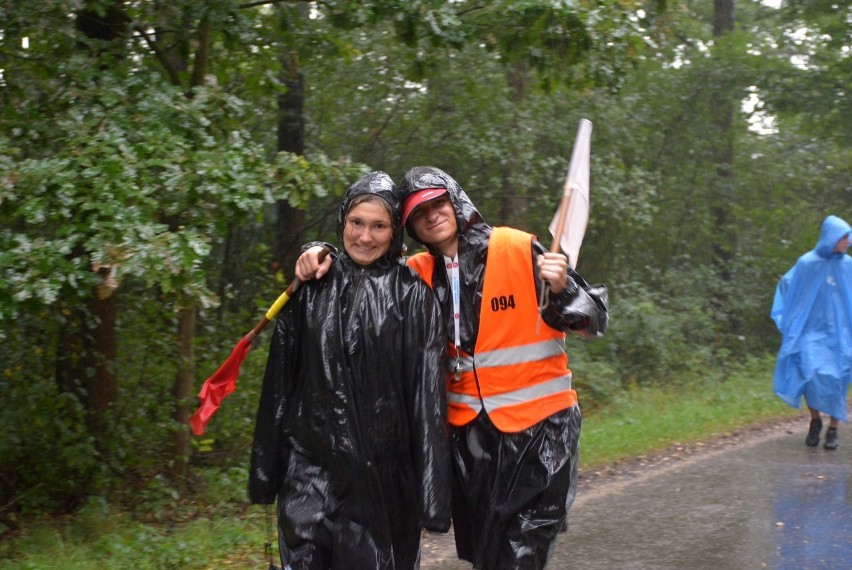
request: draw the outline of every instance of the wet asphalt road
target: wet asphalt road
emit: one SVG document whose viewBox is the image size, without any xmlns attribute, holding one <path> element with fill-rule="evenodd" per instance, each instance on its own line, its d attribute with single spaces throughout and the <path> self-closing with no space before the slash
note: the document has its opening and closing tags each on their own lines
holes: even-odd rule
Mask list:
<svg viewBox="0 0 852 570">
<path fill-rule="evenodd" d="M 581 484 L 569 517 L 569 530 L 561 535 L 548 569 L 606 570 L 621 569 L 708 569 L 729 570 L 766 569 L 785 570 L 852 569 L 852 432 L 845 423 L 839 427 L 840 448 L 834 451 L 805 447 L 806 422 L 662 468 L 652 468 L 634 478 L 606 484 L 585 493 Z M 456 559 L 451 535 L 426 535 L 423 545 L 422 569 L 469 570 L 471 566 Z"/>
</svg>

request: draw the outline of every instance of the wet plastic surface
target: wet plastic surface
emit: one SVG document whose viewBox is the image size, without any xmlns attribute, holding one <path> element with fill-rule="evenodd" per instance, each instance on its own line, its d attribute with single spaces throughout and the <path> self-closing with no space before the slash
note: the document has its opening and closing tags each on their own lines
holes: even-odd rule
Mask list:
<svg viewBox="0 0 852 570">
<path fill-rule="evenodd" d="M 421 528 L 444 530 L 450 526 L 450 464 L 446 428 L 445 370 L 441 357 L 446 342 L 439 311 L 429 288 L 398 259 L 402 243 L 402 228 L 396 229 L 397 239 L 384 232 L 381 202 L 357 202 L 363 197 L 384 199 L 389 208 L 395 205 L 393 185 L 387 174 L 373 172 L 348 188 L 338 216 L 339 234 L 343 234 L 343 218 L 351 213 L 351 242 L 322 279 L 305 282 L 277 318 L 265 370 L 252 450 L 248 490 L 253 504 L 278 504 L 279 552 L 293 568 L 413 568 L 416 564 Z M 370 223 L 379 234 L 363 232 Z"/>
<path fill-rule="evenodd" d="M 655 469 L 637 479 L 614 483 L 585 494 L 581 481 L 576 501 L 569 515 L 569 531 L 561 534 L 548 569 L 712 569 L 725 570 L 763 568 L 780 570 L 843 569 L 852 568 L 852 435 L 846 424 L 839 426 L 840 447 L 834 451 L 805 447 L 806 421 L 789 433 L 782 431 L 771 436 L 738 445 L 661 470 Z M 422 568 L 469 569 L 470 565 L 456 560 L 454 553 L 430 552 L 425 542 Z M 446 534 L 447 544 L 452 545 L 452 538 Z"/>
<path fill-rule="evenodd" d="M 848 341 L 852 333 L 852 258 L 844 252 L 835 251 L 838 244 L 848 246 L 849 241 L 841 242 L 850 232 L 850 224 L 831 214 L 822 223 L 819 240 L 815 248 L 801 256 L 777 285 L 770 315 L 783 336 L 774 373 L 774 392 L 792 408 L 800 409 L 803 395 L 808 406 L 843 421 L 847 420 L 846 398 L 852 364 L 852 347 Z"/>
</svg>

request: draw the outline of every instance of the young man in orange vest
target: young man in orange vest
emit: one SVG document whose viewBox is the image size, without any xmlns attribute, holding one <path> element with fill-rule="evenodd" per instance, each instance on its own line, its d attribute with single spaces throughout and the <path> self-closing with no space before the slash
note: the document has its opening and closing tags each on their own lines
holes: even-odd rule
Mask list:
<svg viewBox="0 0 852 570">
<path fill-rule="evenodd" d="M 564 254 L 548 252 L 532 235 L 511 228 L 489 227 L 456 181 L 437 167 L 416 167 L 408 171 L 399 187 L 403 204 L 402 221 L 410 236 L 429 250 L 408 258 L 408 262 L 433 289 L 439 301 L 448 336 L 448 352 L 451 365 L 447 380 L 451 450 L 453 458 L 453 524 L 458 556 L 480 569 L 538 569 L 546 565 L 576 493 L 581 415 L 567 363 L 564 341 L 568 329 L 590 338 L 603 335 L 608 319 L 606 288 L 589 286 L 581 276 L 569 268 Z M 301 279 L 323 276 L 332 260 L 319 265 L 307 255 L 297 263 L 296 275 Z M 547 282 L 548 304 L 539 311 L 539 282 Z"/>
</svg>

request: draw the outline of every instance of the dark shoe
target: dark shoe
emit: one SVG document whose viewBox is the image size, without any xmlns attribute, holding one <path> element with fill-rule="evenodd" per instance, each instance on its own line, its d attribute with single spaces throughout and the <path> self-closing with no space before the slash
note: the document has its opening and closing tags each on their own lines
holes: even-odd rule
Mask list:
<svg viewBox="0 0 852 570">
<path fill-rule="evenodd" d="M 824 446 L 825 450 L 833 450 L 837 449 L 838 445 L 838 441 L 837 432 L 836 428 L 829 427 L 827 430 Z"/>
<path fill-rule="evenodd" d="M 819 445 L 820 434 L 822 427 L 822 421 L 819 419 L 811 419 L 809 431 L 805 442 L 807 446 L 811 447 L 815 447 Z M 835 435 L 836 438 L 836 432 Z"/>
</svg>

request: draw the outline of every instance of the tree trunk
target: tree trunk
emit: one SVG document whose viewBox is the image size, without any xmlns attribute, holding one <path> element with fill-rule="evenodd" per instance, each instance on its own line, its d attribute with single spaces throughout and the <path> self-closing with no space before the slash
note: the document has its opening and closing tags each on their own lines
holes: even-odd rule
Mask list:
<svg viewBox="0 0 852 570">
<path fill-rule="evenodd" d="M 723 280 L 727 281 L 731 280 L 730 263 L 733 256 L 735 235 L 732 229 L 734 222 L 731 202 L 733 177 L 733 161 L 734 155 L 731 128 L 733 122 L 734 104 L 729 86 L 724 82 L 715 86 L 712 92 L 712 106 L 716 110 L 714 125 L 715 138 L 714 157 L 717 178 L 713 200 L 713 215 L 716 238 L 712 245 L 716 265 Z M 720 38 L 732 30 L 734 26 L 734 0 L 714 0 L 713 34 L 715 38 Z"/>
<path fill-rule="evenodd" d="M 510 179 L 510 172 L 519 172 L 522 168 L 517 163 L 517 159 L 505 163 L 501 170 L 501 204 L 500 215 L 502 224 L 519 227 L 528 227 L 529 203 L 526 188 L 515 188 Z M 506 74 L 511 93 L 511 99 L 516 109 L 522 109 L 526 97 L 529 72 L 528 65 L 521 63 L 516 63 L 509 67 Z M 517 133 L 519 120 L 516 114 L 513 119 L 513 131 Z"/>
<path fill-rule="evenodd" d="M 714 86 L 711 92 L 711 103 L 715 111 L 713 129 L 714 134 L 713 157 L 716 175 L 711 202 L 714 227 L 714 237 L 711 247 L 716 273 L 724 283 L 730 283 L 733 278 L 731 267 L 736 245 L 735 220 L 733 198 L 735 194 L 734 185 L 734 151 L 732 127 L 736 100 L 729 83 L 724 80 Z M 714 0 L 713 35 L 717 40 L 734 29 L 734 0 Z M 715 298 L 720 319 L 719 325 L 725 328 L 728 334 L 735 333 L 739 326 L 739 320 L 731 307 L 726 288 L 722 287 Z"/>
<path fill-rule="evenodd" d="M 98 442 L 102 442 L 109 427 L 108 414 L 117 397 L 117 377 L 115 369 L 115 360 L 117 352 L 116 331 L 116 296 L 111 290 L 105 298 L 100 298 L 97 291 L 93 291 L 93 296 L 84 307 L 62 310 L 66 317 L 58 339 L 56 362 L 56 379 L 60 389 L 77 395 L 86 410 L 86 422 L 88 430 Z"/>
<path fill-rule="evenodd" d="M 714 0 L 713 37 L 719 37 L 733 30 L 734 26 L 734 0 Z"/>
<path fill-rule="evenodd" d="M 170 471 L 175 478 L 182 478 L 186 477 L 190 445 L 190 434 L 188 428 L 188 424 L 191 411 L 191 397 L 195 375 L 195 361 L 194 346 L 196 322 L 196 310 L 194 306 L 180 309 L 179 314 L 178 337 L 178 370 L 173 387 L 172 395 L 175 406 L 173 415 L 176 425 L 173 437 L 173 460 Z"/>
<path fill-rule="evenodd" d="M 206 77 L 209 63 L 212 40 L 212 27 L 209 21 L 205 18 L 199 25 L 198 36 L 198 44 L 196 49 L 192 72 L 191 83 L 191 87 L 196 87 L 204 84 Z"/>
<path fill-rule="evenodd" d="M 303 155 L 304 151 L 305 124 L 304 113 L 304 77 L 299 67 L 298 55 L 294 52 L 283 50 L 281 56 L 284 76 L 282 80 L 286 87 L 286 92 L 278 97 L 278 110 L 277 141 L 278 150 Z M 277 203 L 277 216 L 275 260 L 286 274 L 293 267 L 300 251 L 300 246 L 305 240 L 303 234 L 304 212 L 290 206 L 288 201 L 282 200 Z"/>
<path fill-rule="evenodd" d="M 115 369 L 115 362 L 117 354 L 116 325 L 117 304 L 116 299 L 117 295 L 110 290 L 103 299 L 98 294 L 89 303 L 89 310 L 94 318 L 91 333 L 85 336 L 91 343 L 84 352 L 88 364 L 84 362 L 84 367 L 94 371 L 93 375 L 85 377 L 84 383 L 87 395 L 87 407 L 89 428 L 96 437 L 103 438 L 107 428 L 107 414 L 117 398 L 117 377 Z"/>
</svg>

